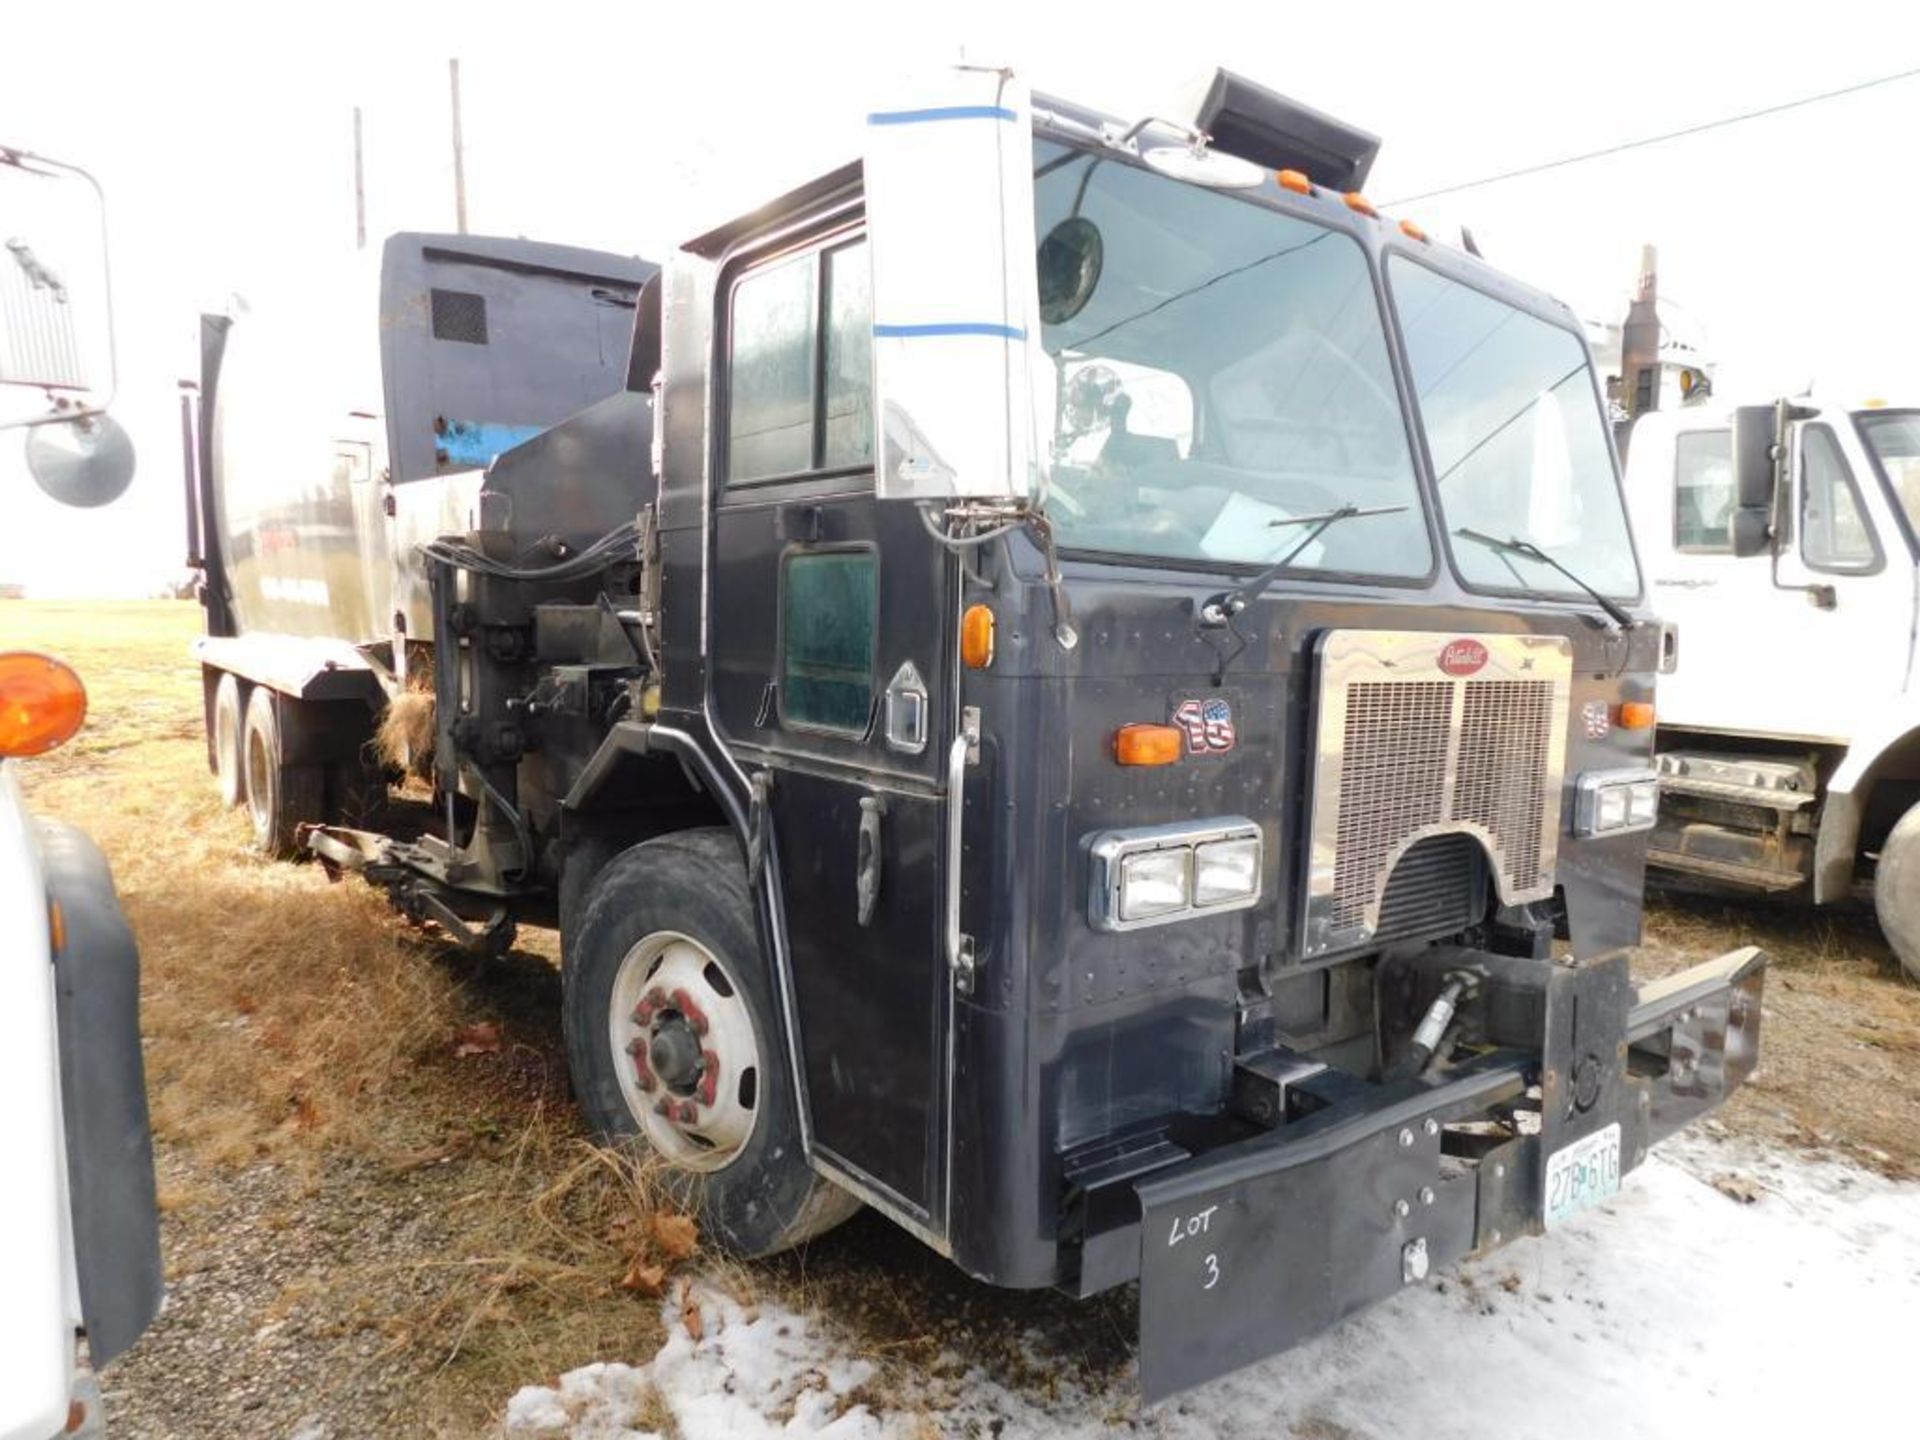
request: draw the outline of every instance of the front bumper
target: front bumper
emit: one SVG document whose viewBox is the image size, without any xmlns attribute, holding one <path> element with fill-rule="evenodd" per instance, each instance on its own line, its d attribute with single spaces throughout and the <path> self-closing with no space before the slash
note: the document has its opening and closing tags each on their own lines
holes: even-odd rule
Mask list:
<svg viewBox="0 0 1920 1440">
<path fill-rule="evenodd" d="M 1546 1226 L 1548 1160 L 1580 1143 L 1606 1148 L 1617 1124 L 1619 1170 L 1640 1164 L 1650 1145 L 1722 1103 L 1756 1066 L 1765 955 L 1751 946 L 1635 991 L 1623 956 L 1582 964 L 1514 963 L 1527 988 L 1506 1021 L 1540 1036 L 1533 1046 L 1502 1045 L 1455 1069 L 1443 1083 L 1408 1081 L 1385 1085 L 1261 1135 L 1216 1149 L 1136 1181 L 1140 1226 L 1140 1365 L 1144 1396 L 1150 1402 L 1285 1349 L 1476 1249 L 1489 1248 Z"/>
</svg>

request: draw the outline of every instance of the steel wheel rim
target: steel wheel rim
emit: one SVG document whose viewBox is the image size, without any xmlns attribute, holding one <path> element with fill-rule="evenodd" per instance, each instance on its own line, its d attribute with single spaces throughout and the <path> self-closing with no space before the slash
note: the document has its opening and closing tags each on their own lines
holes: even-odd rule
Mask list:
<svg viewBox="0 0 1920 1440">
<path fill-rule="evenodd" d="M 215 708 L 215 741 L 217 760 L 223 770 L 230 768 L 237 778 L 242 767 L 238 741 L 238 727 L 231 707 L 223 704 L 217 704 Z"/>
<path fill-rule="evenodd" d="M 608 1012 L 607 1041 L 623 1100 L 650 1148 L 675 1167 L 700 1172 L 721 1170 L 743 1152 L 757 1126 L 762 1060 L 758 1034 L 737 978 L 706 945 L 681 932 L 661 931 L 645 936 L 626 953 L 615 974 Z M 684 1061 L 689 1043 L 697 1047 L 699 1059 L 691 1077 L 663 1061 Z"/>
<path fill-rule="evenodd" d="M 257 833 L 264 836 L 269 832 L 271 824 L 271 781 L 272 761 L 265 743 L 265 737 L 256 730 L 247 735 L 245 745 L 246 796 L 250 815 Z"/>
</svg>

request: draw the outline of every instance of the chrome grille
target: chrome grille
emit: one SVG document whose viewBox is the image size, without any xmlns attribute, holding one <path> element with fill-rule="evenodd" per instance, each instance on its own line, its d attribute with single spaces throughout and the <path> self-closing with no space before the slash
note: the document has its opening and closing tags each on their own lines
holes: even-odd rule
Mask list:
<svg viewBox="0 0 1920 1440">
<path fill-rule="evenodd" d="M 1365 943 L 1396 927 L 1382 913 L 1390 882 L 1403 857 L 1421 841 L 1436 835 L 1466 835 L 1484 849 L 1496 887 L 1508 904 L 1550 895 L 1557 850 L 1571 664 L 1570 645 L 1561 637 L 1518 635 L 1464 637 L 1422 632 L 1333 631 L 1320 640 L 1317 733 L 1301 952 L 1311 955 Z"/>
<path fill-rule="evenodd" d="M 1545 789 L 1553 737 L 1553 685 L 1552 681 L 1466 681 L 1462 687 L 1463 712 L 1453 805 L 1454 817 L 1482 827 L 1496 842 L 1502 867 L 1514 888 L 1530 891 L 1542 883 L 1541 818 L 1548 804 Z"/>
<path fill-rule="evenodd" d="M 1337 820 L 1338 867 L 1336 871 L 1332 924 L 1344 930 L 1362 922 L 1375 897 L 1376 881 L 1391 854 L 1410 836 L 1424 830 L 1442 819 L 1454 689 L 1452 683 L 1428 682 L 1397 684 L 1363 682 L 1348 687 L 1341 805 Z"/>
</svg>

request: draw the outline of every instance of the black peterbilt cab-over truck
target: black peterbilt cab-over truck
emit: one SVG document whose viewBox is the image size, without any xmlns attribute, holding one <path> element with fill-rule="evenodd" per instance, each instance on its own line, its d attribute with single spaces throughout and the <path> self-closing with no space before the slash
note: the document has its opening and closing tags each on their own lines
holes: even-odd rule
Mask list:
<svg viewBox="0 0 1920 1440">
<path fill-rule="evenodd" d="M 1764 958 L 1749 948 L 1654 985 L 1629 978 L 1655 794 L 1649 722 L 1658 657 L 1588 352 L 1567 308 L 1374 209 L 1359 192 L 1377 141 L 1222 71 L 1183 119 L 1128 124 L 1030 94 L 1006 72 L 961 69 L 869 119 L 865 157 L 686 245 L 663 266 L 518 241 L 399 235 L 387 243 L 381 314 L 383 397 L 304 450 L 242 321 L 208 320 L 199 401 L 185 412 L 210 632 L 203 644 L 211 763 L 266 845 L 361 869 L 410 913 L 483 947 L 547 904 L 561 927 L 566 1038 L 578 1099 L 597 1129 L 657 1151 L 720 1241 L 747 1255 L 783 1248 L 870 1204 L 987 1283 L 1089 1294 L 1138 1281 L 1143 1389 L 1156 1398 L 1286 1347 L 1466 1254 L 1566 1220 L 1611 1195 L 1653 1142 L 1717 1105 L 1754 1069 Z M 438 826 L 404 839 L 368 821 L 399 763 L 432 775 Z M 375 724 L 406 712 L 414 739 L 369 759 Z"/>
</svg>

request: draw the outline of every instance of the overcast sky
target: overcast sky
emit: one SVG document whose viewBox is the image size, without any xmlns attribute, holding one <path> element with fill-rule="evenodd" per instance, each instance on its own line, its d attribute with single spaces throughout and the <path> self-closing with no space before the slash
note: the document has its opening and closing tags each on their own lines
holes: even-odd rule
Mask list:
<svg viewBox="0 0 1920 1440">
<path fill-rule="evenodd" d="M 471 228 L 658 257 L 679 241 L 857 153 L 866 104 L 896 73 L 958 57 L 1016 64 L 1036 87 L 1133 117 L 1214 64 L 1228 66 L 1384 137 L 1369 192 L 1384 201 L 1920 66 L 1920 6 L 1835 0 L 1818 7 L 1723 3 L 1248 5 L 1041 4 L 676 6 L 666 19 L 637 4 L 373 5 L 347 2 L 314 7 L 177 5 L 11 15 L 0 35 L 0 140 L 89 166 L 109 194 L 122 378 L 118 412 L 139 448 L 139 473 L 127 497 L 97 512 L 68 512 L 44 499 L 25 473 L 15 434 L 0 434 L 0 577 L 45 594 L 144 594 L 179 568 L 183 547 L 176 380 L 194 373 L 195 315 L 240 292 L 258 309 L 301 310 L 342 331 L 297 382 L 323 384 L 327 354 L 372 332 L 373 310 L 356 283 L 351 167 L 351 108 L 365 111 L 371 255 L 391 230 L 453 228 L 446 58 L 462 57 Z M 1620 318 L 1644 242 L 1657 243 L 1669 316 L 1707 342 L 1726 394 L 1817 386 L 1846 394 L 1920 397 L 1920 78 L 1691 138 L 1404 207 L 1437 238 L 1469 225 L 1490 261 L 1561 296 L 1588 318 Z"/>
</svg>

